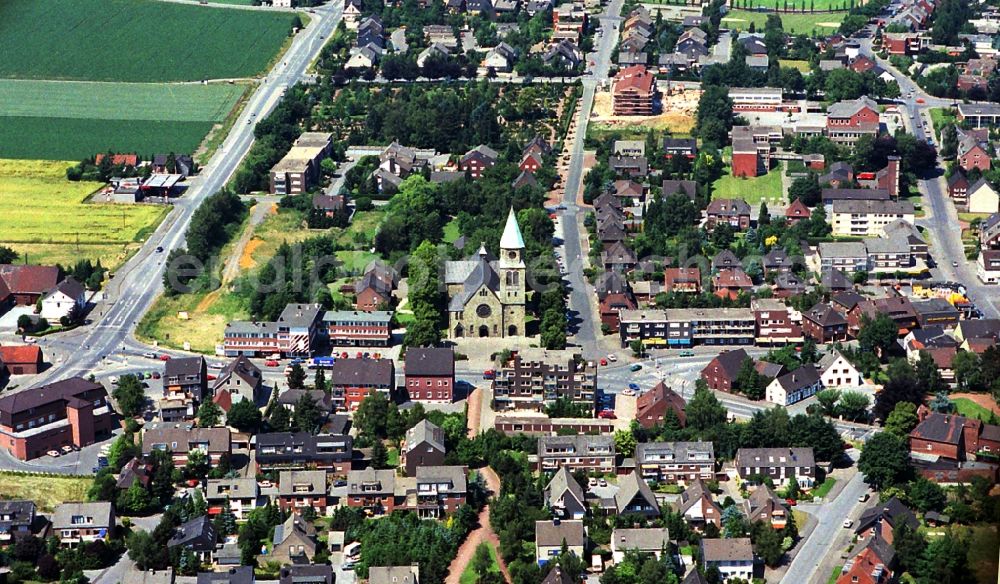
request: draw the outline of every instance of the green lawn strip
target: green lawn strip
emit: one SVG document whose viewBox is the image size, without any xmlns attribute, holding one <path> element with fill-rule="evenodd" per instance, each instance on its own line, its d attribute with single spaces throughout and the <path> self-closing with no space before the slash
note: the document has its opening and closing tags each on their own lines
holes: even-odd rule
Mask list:
<svg viewBox="0 0 1000 584">
<path fill-rule="evenodd" d="M 810 34 L 814 31 L 819 32 L 829 32 L 839 28 L 840 23 L 846 15 L 846 12 L 833 12 L 831 13 L 779 13 L 785 32 L 792 34 Z M 722 26 L 740 31 L 747 31 L 751 22 L 755 25 L 755 29 L 763 30 L 767 18 L 768 12 L 756 12 L 738 10 L 727 13 L 722 20 Z"/>
<path fill-rule="evenodd" d="M 967 398 L 953 398 L 951 401 L 955 404 L 957 413 L 968 418 L 976 418 L 987 422 L 991 417 L 991 411 L 984 407 Z"/>
<path fill-rule="evenodd" d="M 460 577 L 460 584 L 474 584 L 477 582 L 478 576 L 474 570 L 472 562 L 470 562 L 463 571 Z M 489 569 L 490 572 L 499 573 L 500 571 L 494 547 L 488 543 L 484 542 L 479 545 L 482 546 L 486 546 L 489 551 L 489 556 L 491 561 Z"/>
<path fill-rule="evenodd" d="M 793 68 L 798 70 L 802 73 L 809 73 L 811 71 L 809 62 L 804 60 L 787 60 L 783 59 L 778 62 L 781 67 Z"/>
<path fill-rule="evenodd" d="M 392 468 L 398 467 L 399 463 L 400 456 L 399 449 L 395 448 L 389 448 L 387 451 L 387 465 Z"/>
<path fill-rule="evenodd" d="M 0 22 L 4 22 L 4 57 L 0 62 L 0 77 L 11 78 L 157 82 L 250 77 L 262 73 L 281 48 L 298 19 L 296 13 L 241 10 L 145 0 L 10 0 L 0 4 Z"/>
<path fill-rule="evenodd" d="M 712 198 L 743 199 L 756 210 L 762 200 L 766 200 L 770 203 L 783 199 L 783 193 L 781 175 L 784 170 L 780 167 L 776 167 L 763 176 L 751 178 L 734 177 L 727 172 L 713 184 Z"/>
<path fill-rule="evenodd" d="M 209 121 L 186 121 L 113 120 L 44 117 L 0 117 L 0 158 L 20 159 L 79 160 L 107 150 L 119 152 L 136 152 L 146 156 L 156 153 L 168 152 L 189 153 L 194 152 L 214 124 Z"/>
<path fill-rule="evenodd" d="M 930 114 L 935 133 L 935 137 L 940 138 L 940 132 L 942 127 L 946 124 L 952 124 L 957 123 L 957 116 L 955 110 L 948 108 L 930 108 Z"/>
<path fill-rule="evenodd" d="M 813 490 L 811 494 L 815 497 L 824 497 L 829 494 L 830 491 L 836 483 L 836 479 L 831 477 L 827 477 L 823 483 L 815 488 Z"/>
<path fill-rule="evenodd" d="M 842 567 L 838 566 L 832 569 L 831 574 L 827 581 L 827 584 L 835 584 L 842 572 Z"/>
</svg>

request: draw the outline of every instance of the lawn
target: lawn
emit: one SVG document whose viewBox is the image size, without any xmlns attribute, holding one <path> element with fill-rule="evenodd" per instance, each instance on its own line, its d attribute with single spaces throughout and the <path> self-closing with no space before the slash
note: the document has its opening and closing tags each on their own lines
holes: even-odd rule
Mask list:
<svg viewBox="0 0 1000 584">
<path fill-rule="evenodd" d="M 151 233 L 168 212 L 166 207 L 145 205 L 91 204 L 85 200 L 102 185 L 96 183 L 70 182 L 65 177 L 66 162 L 0 160 L 0 214 L 3 218 L 3 228 L 0 232 L 0 244 L 8 245 L 19 252 L 28 254 L 28 260 L 35 263 L 69 263 L 82 258 L 100 259 L 105 266 L 115 268 Z"/>
<path fill-rule="evenodd" d="M 829 32 L 838 29 L 842 20 L 846 16 L 847 12 L 838 12 L 836 13 L 796 13 L 780 14 L 784 30 L 788 33 L 811 34 L 814 30 L 818 33 Z M 741 31 L 748 29 L 751 22 L 753 22 L 757 30 L 763 30 L 768 13 L 764 12 L 753 12 L 741 10 L 735 10 L 728 13 L 722 20 L 722 26 Z"/>
<path fill-rule="evenodd" d="M 957 123 L 957 115 L 955 110 L 950 108 L 930 108 L 930 115 L 935 132 L 935 136 L 939 138 L 941 128 L 946 124 L 953 123 L 951 124 Z"/>
<path fill-rule="evenodd" d="M 842 567 L 838 566 L 832 569 L 831 574 L 827 581 L 827 584 L 835 584 L 842 572 Z"/>
<path fill-rule="evenodd" d="M 340 262 L 343 262 L 343 269 L 354 273 L 361 274 L 370 263 L 378 258 L 378 256 L 367 251 L 337 251 L 335 255 Z"/>
<path fill-rule="evenodd" d="M 146 342 L 156 341 L 159 345 L 180 349 L 188 342 L 191 351 L 208 354 L 214 354 L 216 344 L 222 342 L 226 324 L 234 320 L 249 318 L 249 310 L 241 296 L 217 291 L 209 294 L 185 294 L 174 297 L 160 296 L 149 311 L 144 315 L 136 330 L 136 337 Z M 188 319 L 181 319 L 180 312 L 187 312 Z"/>
<path fill-rule="evenodd" d="M 802 73 L 807 74 L 811 71 L 809 62 L 804 60 L 787 60 L 783 59 L 779 61 L 779 66 L 784 67 L 793 68 L 798 70 Z"/>
<path fill-rule="evenodd" d="M 991 411 L 967 398 L 953 398 L 951 401 L 955 404 L 957 413 L 968 418 L 976 418 L 985 421 L 991 420 Z"/>
<path fill-rule="evenodd" d="M 820 485 L 814 488 L 811 493 L 813 497 L 819 497 L 821 498 L 827 496 L 837 481 L 836 479 L 831 477 L 827 477 L 824 482 Z"/>
<path fill-rule="evenodd" d="M 473 568 L 473 564 L 471 561 L 463 571 L 460 577 L 460 584 L 475 584 L 478 578 L 476 573 Z M 491 561 L 489 571 L 499 574 L 500 570 L 497 560 L 496 553 L 492 545 L 484 542 L 479 545 L 482 546 L 486 546 L 489 552 L 489 556 Z"/>
<path fill-rule="evenodd" d="M 215 124 L 222 122 L 232 113 L 241 97 L 248 88 L 247 84 L 173 85 L 124 83 L 56 82 L 0 79 L 0 158 L 79 160 L 104 151 L 137 152 L 146 155 L 158 152 L 193 153 Z"/>
<path fill-rule="evenodd" d="M 387 464 L 390 468 L 394 468 L 398 467 L 399 463 L 400 455 L 399 449 L 395 448 L 388 448 L 387 451 Z"/>
<path fill-rule="evenodd" d="M 345 246 L 350 246 L 355 244 L 362 243 L 367 247 L 371 245 L 385 212 L 379 209 L 356 213 L 353 218 L 351 223 L 346 229 L 342 230 L 337 239 L 338 244 Z"/>
<path fill-rule="evenodd" d="M 6 500 L 13 499 L 28 499 L 35 502 L 41 512 L 52 512 L 57 505 L 65 502 L 82 501 L 86 500 L 86 493 L 93 481 L 91 477 L 51 476 L 36 476 L 17 473 L 0 472 L 0 499 Z"/>
<path fill-rule="evenodd" d="M 0 22 L 4 23 L 4 57 L 0 62 L 0 78 L 160 82 L 252 77 L 262 73 L 280 50 L 298 19 L 297 15 L 290 13 L 225 9 L 148 0 L 10 0 L 0 4 Z"/>
<path fill-rule="evenodd" d="M 453 218 L 444 226 L 443 233 L 443 241 L 450 244 L 456 241 L 461 236 L 457 218 Z"/>
<path fill-rule="evenodd" d="M 775 168 L 763 176 L 751 178 L 733 177 L 727 172 L 713 184 L 712 199 L 727 198 L 734 198 L 746 200 L 755 211 L 762 200 L 775 201 L 779 204 L 784 198 L 781 175 L 782 175 L 782 168 Z"/>
</svg>

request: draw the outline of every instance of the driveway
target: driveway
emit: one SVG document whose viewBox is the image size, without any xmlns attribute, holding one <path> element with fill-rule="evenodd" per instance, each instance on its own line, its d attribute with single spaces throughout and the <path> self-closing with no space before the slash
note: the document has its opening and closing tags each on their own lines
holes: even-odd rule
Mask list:
<svg viewBox="0 0 1000 584">
<path fill-rule="evenodd" d="M 27 461 L 22 461 L 12 456 L 6 450 L 0 450 L 0 470 L 24 472 L 37 472 L 70 475 L 94 475 L 93 469 L 96 465 L 100 449 L 103 444 L 109 444 L 121 433 L 121 429 L 116 429 L 112 438 L 83 448 L 78 451 L 56 457 L 44 456 Z"/>
</svg>

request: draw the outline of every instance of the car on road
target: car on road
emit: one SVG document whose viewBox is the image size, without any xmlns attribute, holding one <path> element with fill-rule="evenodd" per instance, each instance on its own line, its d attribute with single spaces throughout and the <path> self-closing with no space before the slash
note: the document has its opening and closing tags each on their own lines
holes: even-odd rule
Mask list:
<svg viewBox="0 0 1000 584">
<path fill-rule="evenodd" d="M 161 375 L 159 372 L 154 371 L 152 374 L 152 378 L 155 379 L 160 379 Z"/>
<path fill-rule="evenodd" d="M 599 362 L 601 366 L 607 366 L 608 364 L 608 360 L 603 358 L 599 360 Z"/>
<path fill-rule="evenodd" d="M 952 261 L 952 266 L 954 267 L 958 267 L 958 261 Z"/>
<path fill-rule="evenodd" d="M 622 391 L 622 395 L 629 396 L 634 396 L 636 392 L 635 391 L 635 390 L 630 389 L 626 389 Z"/>
<path fill-rule="evenodd" d="M 797 504 L 797 500 L 793 498 L 786 498 L 785 500 L 787 505 L 792 506 L 796 506 Z"/>
<path fill-rule="evenodd" d="M 155 249 L 156 253 L 162 253 L 164 249 L 162 246 L 157 246 Z"/>
<path fill-rule="evenodd" d="M 159 359 L 162 361 L 167 361 L 171 359 L 170 355 L 164 354 L 162 355 L 160 355 Z"/>
<path fill-rule="evenodd" d="M 695 354 L 693 350 L 687 349 L 689 350 L 683 350 L 679 352 L 679 357 L 693 357 Z"/>
<path fill-rule="evenodd" d="M 613 362 L 617 362 L 617 356 L 613 354 L 609 354 L 607 357 L 609 361 Z"/>
<path fill-rule="evenodd" d="M 851 528 L 853 525 L 853 520 L 849 519 L 845 519 L 843 522 L 843 527 L 846 528 Z"/>
<path fill-rule="evenodd" d="M 598 418 L 605 419 L 617 419 L 614 411 L 609 409 L 604 409 L 606 410 L 601 410 L 598 414 Z"/>
<path fill-rule="evenodd" d="M 117 376 L 111 376 L 109 379 L 109 381 L 113 384 L 117 384 L 119 379 L 118 378 Z"/>
<path fill-rule="evenodd" d="M 266 360 L 264 364 L 268 367 L 276 367 L 279 365 L 278 361 L 274 360 Z"/>
<path fill-rule="evenodd" d="M 495 379 L 496 372 L 494 370 L 490 369 L 489 370 L 485 370 L 483 373 L 483 379 L 487 380 L 491 380 Z"/>
<path fill-rule="evenodd" d="M 640 389 L 639 385 L 635 383 L 628 383 L 628 388 L 633 391 L 639 391 Z"/>
<path fill-rule="evenodd" d="M 53 449 L 46 452 L 47 455 L 51 457 L 58 457 L 60 456 L 60 452 L 56 450 Z"/>
<path fill-rule="evenodd" d="M 629 367 L 630 371 L 635 372 L 636 372 L 642 369 L 642 365 L 640 364 L 634 364 Z"/>
<path fill-rule="evenodd" d="M 156 353 L 150 352 L 144 352 L 142 356 L 146 358 L 153 359 L 157 359 L 157 357 Z"/>
<path fill-rule="evenodd" d="M 862 503 L 867 502 L 870 496 L 869 493 L 863 493 L 863 494 L 859 496 L 858 501 Z"/>
<path fill-rule="evenodd" d="M 218 369 L 220 370 L 224 368 L 224 364 L 216 362 L 214 362 L 208 364 L 208 368 L 213 369 Z"/>
</svg>

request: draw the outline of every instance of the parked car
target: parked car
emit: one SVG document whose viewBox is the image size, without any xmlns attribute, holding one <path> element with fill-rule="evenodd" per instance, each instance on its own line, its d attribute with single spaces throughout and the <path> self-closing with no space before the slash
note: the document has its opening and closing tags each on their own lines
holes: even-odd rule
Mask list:
<svg viewBox="0 0 1000 584">
<path fill-rule="evenodd" d="M 59 457 L 61 453 L 57 450 L 52 449 L 46 452 L 47 455 L 53 457 Z"/>
<path fill-rule="evenodd" d="M 603 478 L 599 479 L 599 486 L 603 487 L 607 487 L 608 485 L 607 481 Z"/>
<path fill-rule="evenodd" d="M 602 357 L 599 362 L 601 366 L 607 366 L 608 362 L 607 359 L 603 359 Z"/>
<path fill-rule="evenodd" d="M 614 354 L 609 354 L 607 357 L 609 361 L 613 362 L 617 362 L 617 356 Z"/>
<path fill-rule="evenodd" d="M 161 375 L 159 372 L 154 371 L 152 374 L 152 378 L 155 379 L 160 379 Z"/>
<path fill-rule="evenodd" d="M 69 445 L 65 445 L 61 447 L 61 451 L 66 454 L 70 453 L 76 450 L 75 446 Z"/>
<path fill-rule="evenodd" d="M 278 361 L 274 360 L 266 360 L 264 364 L 268 367 L 276 367 L 279 365 Z"/>
<path fill-rule="evenodd" d="M 160 355 L 159 359 L 162 361 L 166 361 L 170 360 L 171 357 L 169 355 L 165 354 L 161 355 Z"/>
<path fill-rule="evenodd" d="M 626 389 L 622 391 L 622 395 L 629 396 L 634 396 L 636 392 L 634 390 L 630 389 Z"/>
<path fill-rule="evenodd" d="M 635 372 L 636 372 L 642 369 L 642 365 L 640 364 L 634 364 L 629 367 L 630 371 Z"/>
<path fill-rule="evenodd" d="M 796 506 L 797 504 L 797 500 L 793 498 L 786 498 L 786 503 L 790 506 Z"/>
<path fill-rule="evenodd" d="M 157 357 L 156 353 L 150 352 L 144 352 L 142 356 L 146 358 L 153 359 L 157 359 Z"/>
<path fill-rule="evenodd" d="M 859 496 L 858 501 L 862 503 L 867 502 L 870 496 L 869 493 L 863 493 L 863 494 Z"/>
<path fill-rule="evenodd" d="M 849 519 L 845 519 L 843 523 L 843 527 L 846 528 L 851 528 L 853 525 L 853 520 Z"/>
<path fill-rule="evenodd" d="M 695 354 L 693 350 L 687 349 L 689 350 L 683 350 L 679 352 L 679 356 L 682 357 L 693 357 Z"/>
<path fill-rule="evenodd" d="M 615 414 L 613 410 L 609 409 L 604 409 L 606 410 L 601 410 L 598 414 L 598 418 L 605 419 L 617 419 Z"/>
<path fill-rule="evenodd" d="M 634 383 L 628 383 L 628 388 L 633 391 L 640 391 L 640 388 L 638 384 Z"/>
<path fill-rule="evenodd" d="M 495 379 L 496 374 L 495 370 L 489 369 L 490 370 L 485 370 L 483 373 L 483 379 L 487 380 L 491 380 Z"/>
</svg>

